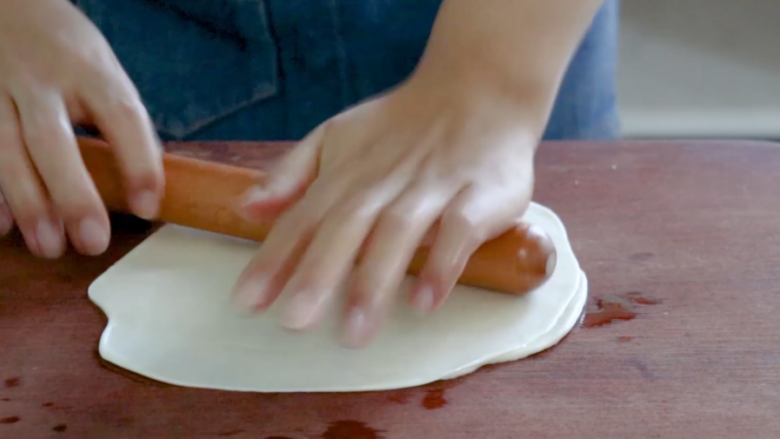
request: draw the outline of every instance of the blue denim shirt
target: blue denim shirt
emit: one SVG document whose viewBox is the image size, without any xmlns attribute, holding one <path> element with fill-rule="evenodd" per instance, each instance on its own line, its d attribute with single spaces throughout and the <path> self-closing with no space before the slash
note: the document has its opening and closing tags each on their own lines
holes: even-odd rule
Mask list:
<svg viewBox="0 0 780 439">
<path fill-rule="evenodd" d="M 309 130 L 347 107 L 398 84 L 412 72 L 423 51 L 441 0 L 74 0 L 101 30 L 139 90 L 162 139 L 240 139 L 293 140 L 302 138 Z M 618 0 L 608 0 L 599 12 L 568 69 L 545 134 L 546 139 L 608 139 L 617 136 L 618 118 L 615 94 L 615 70 L 617 46 Z"/>
</svg>

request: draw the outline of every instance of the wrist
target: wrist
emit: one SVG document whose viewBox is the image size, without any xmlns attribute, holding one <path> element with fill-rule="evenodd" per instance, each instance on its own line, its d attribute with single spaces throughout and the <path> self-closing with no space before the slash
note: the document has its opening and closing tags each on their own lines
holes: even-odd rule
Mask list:
<svg viewBox="0 0 780 439">
<path fill-rule="evenodd" d="M 545 126 L 570 59 L 588 28 L 603 0 L 514 0 L 510 2 L 503 0 L 444 0 L 440 9 L 425 51 L 414 76 L 435 87 L 446 84 L 458 94 L 464 90 L 522 112 L 541 129 Z"/>
<path fill-rule="evenodd" d="M 447 63 L 431 57 L 422 61 L 415 72 L 402 87 L 417 96 L 431 96 L 442 105 L 460 108 L 472 114 L 488 115 L 498 124 L 503 120 L 509 126 L 521 126 L 540 139 L 547 124 L 557 91 L 557 84 L 546 78 L 532 78 L 522 81 L 507 81 L 494 72 L 476 67 Z"/>
</svg>

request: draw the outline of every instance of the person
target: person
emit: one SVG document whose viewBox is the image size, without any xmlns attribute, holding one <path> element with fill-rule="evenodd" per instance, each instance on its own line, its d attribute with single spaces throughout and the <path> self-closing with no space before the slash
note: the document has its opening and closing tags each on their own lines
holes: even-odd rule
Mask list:
<svg viewBox="0 0 780 439">
<path fill-rule="evenodd" d="M 110 221 L 78 152 L 73 126 L 94 126 L 114 148 L 133 212 L 142 218 L 154 219 L 164 185 L 160 140 L 233 139 L 296 140 L 300 141 L 277 165 L 265 185 L 248 190 L 242 213 L 252 218 L 275 218 L 275 225 L 263 246 L 238 280 L 234 296 L 238 308 L 260 312 L 285 296 L 283 326 L 297 331 L 315 327 L 342 282 L 348 281 L 342 340 L 347 347 L 365 346 L 377 332 L 415 249 L 425 240 L 431 245 L 429 258 L 412 289 L 412 305 L 427 314 L 442 305 L 471 253 L 484 242 L 511 228 L 531 201 L 534 177 L 533 157 L 540 139 L 610 139 L 617 136 L 618 118 L 614 87 L 619 4 L 617 0 L 123 0 L 3 0 L 0 9 L 0 234 L 18 225 L 31 252 L 43 258 L 58 258 L 66 249 L 66 238 L 83 255 L 100 255 L 110 243 Z"/>
</svg>

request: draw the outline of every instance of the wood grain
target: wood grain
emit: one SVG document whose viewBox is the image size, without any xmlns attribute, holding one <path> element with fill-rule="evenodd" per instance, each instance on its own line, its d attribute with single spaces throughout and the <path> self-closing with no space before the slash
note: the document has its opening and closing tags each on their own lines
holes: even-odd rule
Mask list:
<svg viewBox="0 0 780 439">
<path fill-rule="evenodd" d="M 106 319 L 87 299 L 86 290 L 91 281 L 151 232 L 150 225 L 128 218 L 115 217 L 113 244 L 106 255 L 94 259 L 70 255 L 54 263 L 35 260 L 26 252 L 18 236 L 0 242 L 0 438 L 289 438 L 361 439 L 472 438 L 776 438 L 780 427 L 780 212 L 780 149 L 775 144 L 726 142 L 660 143 L 547 143 L 540 148 L 536 200 L 555 209 L 566 223 L 575 250 L 590 280 L 591 299 L 583 324 L 556 348 L 523 361 L 487 368 L 460 379 L 407 390 L 356 394 L 285 395 L 207 391 L 165 386 L 105 365 L 95 352 Z M 168 149 L 181 154 L 263 168 L 285 148 L 281 145 L 225 144 L 171 144 Z"/>
</svg>

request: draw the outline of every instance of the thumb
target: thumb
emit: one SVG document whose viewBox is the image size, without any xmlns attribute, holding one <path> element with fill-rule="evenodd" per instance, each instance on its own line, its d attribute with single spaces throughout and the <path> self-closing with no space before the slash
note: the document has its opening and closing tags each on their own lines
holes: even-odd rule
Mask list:
<svg viewBox="0 0 780 439">
<path fill-rule="evenodd" d="M 266 219 L 277 216 L 288 207 L 303 196 L 311 183 L 316 179 L 325 132 L 324 125 L 320 125 L 302 140 L 277 163 L 264 182 L 249 189 L 244 195 L 241 212 L 245 216 L 250 219 Z"/>
</svg>

